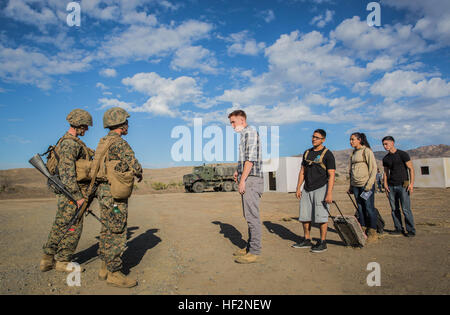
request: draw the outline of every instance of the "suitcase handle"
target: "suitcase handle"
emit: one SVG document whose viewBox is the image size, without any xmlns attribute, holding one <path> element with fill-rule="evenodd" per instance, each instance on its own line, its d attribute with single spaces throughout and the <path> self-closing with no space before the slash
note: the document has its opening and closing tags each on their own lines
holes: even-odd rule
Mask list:
<svg viewBox="0 0 450 315">
<path fill-rule="evenodd" d="M 345 218 L 339 207 L 336 202 L 336 201 L 333 200 L 332 202 L 336 207 L 343 218 Z M 328 209 L 327 205 L 326 204 L 324 200 L 323 203 L 323 204 L 325 208 L 329 214 L 330 217 L 333 218 L 335 217 L 333 216 L 332 216 Z"/>
<path fill-rule="evenodd" d="M 348 191 L 347 194 L 352 202 L 356 210 L 358 211 L 358 208 L 355 202 L 351 196 L 351 195 Z"/>
<path fill-rule="evenodd" d="M 344 217 L 344 216 L 336 202 L 337 201 L 333 201 L 334 206 L 335 205 L 342 217 Z"/>
</svg>

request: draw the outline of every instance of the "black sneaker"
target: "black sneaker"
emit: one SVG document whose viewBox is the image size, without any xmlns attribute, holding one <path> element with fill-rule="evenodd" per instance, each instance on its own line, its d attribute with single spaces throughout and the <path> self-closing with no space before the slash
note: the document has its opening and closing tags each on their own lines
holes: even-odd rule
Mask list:
<svg viewBox="0 0 450 315">
<path fill-rule="evenodd" d="M 408 232 L 408 233 L 404 235 L 407 237 L 415 237 L 416 233 L 415 235 L 415 232 Z"/>
<path fill-rule="evenodd" d="M 314 245 L 313 244 L 310 239 L 304 239 L 302 242 L 298 243 L 292 245 L 291 247 L 296 248 L 310 248 Z"/>
<path fill-rule="evenodd" d="M 395 230 L 390 232 L 389 231 L 389 235 L 394 236 L 400 236 L 405 233 L 402 232 L 404 231 L 399 230 Z"/>
<path fill-rule="evenodd" d="M 311 252 L 316 253 L 320 253 L 326 251 L 327 249 L 326 241 L 319 240 L 311 249 Z"/>
</svg>

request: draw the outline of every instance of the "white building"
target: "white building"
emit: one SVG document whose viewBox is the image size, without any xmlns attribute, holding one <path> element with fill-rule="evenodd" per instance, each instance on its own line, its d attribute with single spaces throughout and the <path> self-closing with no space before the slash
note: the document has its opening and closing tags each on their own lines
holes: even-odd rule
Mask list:
<svg viewBox="0 0 450 315">
<path fill-rule="evenodd" d="M 282 158 L 271 159 L 263 161 L 263 165 L 262 169 L 264 178 L 264 191 L 266 192 L 270 191 L 283 192 L 295 192 L 297 184 L 298 179 L 298 175 L 301 167 L 302 157 L 280 157 Z"/>
<path fill-rule="evenodd" d="M 450 187 L 450 158 L 428 158 L 422 159 L 412 160 L 415 174 L 415 178 L 414 187 L 430 187 L 443 188 Z"/>
</svg>

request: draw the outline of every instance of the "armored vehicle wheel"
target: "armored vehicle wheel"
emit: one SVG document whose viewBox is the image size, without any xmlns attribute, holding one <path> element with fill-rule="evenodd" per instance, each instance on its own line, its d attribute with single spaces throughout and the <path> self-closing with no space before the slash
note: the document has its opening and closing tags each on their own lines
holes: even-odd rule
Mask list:
<svg viewBox="0 0 450 315">
<path fill-rule="evenodd" d="M 235 182 L 233 182 L 232 187 L 233 187 L 233 191 L 238 191 L 238 184 Z"/>
<path fill-rule="evenodd" d="M 225 181 L 223 184 L 223 191 L 227 192 L 231 192 L 233 189 L 233 185 L 231 181 Z"/>
<path fill-rule="evenodd" d="M 202 193 L 204 190 L 205 186 L 203 182 L 199 181 L 200 182 L 195 182 L 192 187 L 193 192 L 198 193 Z"/>
</svg>

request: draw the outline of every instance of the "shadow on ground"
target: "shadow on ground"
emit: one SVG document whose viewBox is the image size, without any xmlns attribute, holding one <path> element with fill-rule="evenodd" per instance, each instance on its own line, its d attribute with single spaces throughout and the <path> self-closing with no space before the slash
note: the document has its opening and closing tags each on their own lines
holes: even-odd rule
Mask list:
<svg viewBox="0 0 450 315">
<path fill-rule="evenodd" d="M 159 237 L 155 235 L 160 229 L 150 229 L 127 242 L 127 248 L 123 254 L 122 258 L 123 260 L 123 270 L 125 273 L 129 273 L 130 269 L 138 265 L 148 250 L 152 249 L 162 241 Z M 73 261 L 79 264 L 87 264 L 99 258 L 98 253 L 99 246 L 98 242 L 88 248 L 79 252 L 74 255 Z M 135 231 L 139 229 L 139 227 L 129 227 L 127 230 L 127 240 L 131 238 Z M 97 235 L 96 240 L 100 239 Z"/>
<path fill-rule="evenodd" d="M 270 221 L 264 221 L 263 223 L 269 232 L 278 235 L 280 238 L 291 241 L 294 243 L 298 243 L 302 241 L 304 237 L 301 237 L 290 230 L 284 226 Z M 345 246 L 345 243 L 340 241 L 336 241 L 327 239 L 327 243 L 330 244 L 341 246 Z M 337 233 L 336 229 L 328 228 L 328 232 Z M 315 228 L 319 228 L 319 225 L 313 224 L 312 226 Z M 314 242 L 320 239 L 313 238 Z"/>
<path fill-rule="evenodd" d="M 223 234 L 223 236 L 231 241 L 233 245 L 242 249 L 243 248 L 247 247 L 247 242 L 242 238 L 242 234 L 233 226 L 229 224 L 220 222 L 221 221 L 213 221 L 212 223 L 216 225 L 219 225 L 220 229 L 220 234 Z"/>
</svg>

